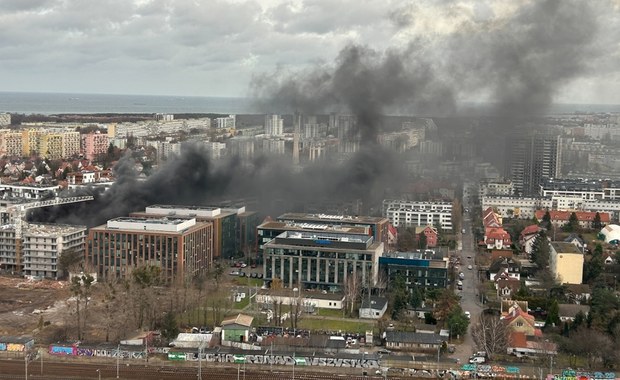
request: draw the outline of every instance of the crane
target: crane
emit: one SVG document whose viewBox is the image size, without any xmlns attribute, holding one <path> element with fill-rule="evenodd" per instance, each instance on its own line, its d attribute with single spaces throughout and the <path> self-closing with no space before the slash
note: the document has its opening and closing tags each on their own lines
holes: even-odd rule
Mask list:
<svg viewBox="0 0 620 380">
<path fill-rule="evenodd" d="M 37 201 L 12 205 L 5 208 L 9 216 L 10 223 L 14 225 L 15 230 L 16 268 L 19 273 L 21 273 L 22 240 L 22 232 L 24 219 L 28 210 L 39 208 L 55 206 L 59 205 L 89 201 L 94 200 L 94 196 L 78 196 L 74 197 L 58 197 L 53 199 Z"/>
</svg>

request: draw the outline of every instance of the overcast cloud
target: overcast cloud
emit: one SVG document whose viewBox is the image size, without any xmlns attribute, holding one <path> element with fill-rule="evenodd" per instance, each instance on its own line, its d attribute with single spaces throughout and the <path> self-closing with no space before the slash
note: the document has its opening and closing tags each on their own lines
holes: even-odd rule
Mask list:
<svg viewBox="0 0 620 380">
<path fill-rule="evenodd" d="M 0 91 L 27 91 L 204 96 L 245 96 L 249 94 L 249 82 L 258 73 L 270 73 L 278 66 L 294 71 L 334 62 L 343 48 L 352 44 L 364 46 L 378 52 L 395 49 L 405 51 L 412 42 L 423 45 L 430 63 L 449 68 L 449 58 L 461 56 L 457 49 L 475 49 L 478 43 L 491 47 L 481 28 L 511 22 L 511 16 L 529 0 L 463 0 L 390 1 L 382 0 L 260 0 L 252 1 L 230 0 L 187 1 L 181 0 L 2 0 L 0 4 Z M 596 28 L 593 39 L 587 40 L 576 49 L 566 46 L 558 47 L 563 55 L 581 54 L 585 64 L 578 67 L 558 67 L 562 72 L 552 77 L 554 92 L 550 94 L 556 101 L 582 103 L 620 103 L 620 39 L 620 0 L 595 0 L 582 2 L 592 4 L 596 22 L 591 25 L 566 25 L 566 33 L 575 32 L 590 36 L 584 28 Z M 496 62 L 468 62 L 468 64 L 489 65 L 497 73 L 510 79 L 510 64 L 504 73 L 496 67 L 506 58 L 522 69 L 538 59 L 547 64 L 542 50 L 531 55 L 529 62 L 517 62 L 520 57 L 498 57 Z M 477 100 L 493 94 L 485 94 L 456 94 L 458 98 Z M 541 20 L 534 33 L 545 34 L 545 20 Z M 500 44 L 511 35 L 507 34 L 493 43 Z M 575 75 L 562 75 L 567 70 L 573 70 Z M 471 86 L 454 86 L 463 89 Z M 559 44 L 564 41 L 548 41 Z"/>
</svg>

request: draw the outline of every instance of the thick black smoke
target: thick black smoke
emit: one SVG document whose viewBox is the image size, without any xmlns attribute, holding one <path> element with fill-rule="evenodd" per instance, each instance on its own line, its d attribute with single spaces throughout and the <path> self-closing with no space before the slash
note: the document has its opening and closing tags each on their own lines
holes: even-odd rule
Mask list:
<svg viewBox="0 0 620 380">
<path fill-rule="evenodd" d="M 354 44 L 344 47 L 332 65 L 323 65 L 296 72 L 281 69 L 269 74 L 256 75 L 251 85 L 253 95 L 258 98 L 263 113 L 286 113 L 301 112 L 308 115 L 329 112 L 351 113 L 356 116 L 362 141 L 361 151 L 347 161 L 340 163 L 329 162 L 312 165 L 299 172 L 286 163 L 263 157 L 248 164 L 232 159 L 214 165 L 200 147 L 189 147 L 177 160 L 172 160 L 145 181 L 137 181 L 131 158 L 126 156 L 116 168 L 118 182 L 94 202 L 79 206 L 63 216 L 54 209 L 49 218 L 59 217 L 57 221 L 95 225 L 155 203 L 205 205 L 232 198 L 254 197 L 262 212 L 271 214 L 283 211 L 295 204 L 325 199 L 381 198 L 382 190 L 403 177 L 398 158 L 375 145 L 381 126 L 380 117 L 396 108 L 423 115 L 459 115 L 458 100 L 487 95 L 493 105 L 490 112 L 498 119 L 491 130 L 483 130 L 481 142 L 485 147 L 496 146 L 489 138 L 498 138 L 523 118 L 544 112 L 564 85 L 590 69 L 588 62 L 594 62 L 601 52 L 594 42 L 598 29 L 598 17 L 606 3 L 595 1 L 544 0 L 523 3 L 510 17 L 503 19 L 492 18 L 465 22 L 449 34 L 411 41 L 404 47 L 389 47 L 383 52 Z M 391 13 L 399 26 L 405 27 L 417 17 L 407 9 L 401 9 Z M 279 207 L 273 207 L 274 200 L 282 200 Z"/>
</svg>

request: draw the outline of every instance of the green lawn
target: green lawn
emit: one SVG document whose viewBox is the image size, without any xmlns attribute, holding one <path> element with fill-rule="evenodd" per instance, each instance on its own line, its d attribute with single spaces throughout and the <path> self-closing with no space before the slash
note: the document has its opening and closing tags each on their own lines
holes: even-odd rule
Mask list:
<svg viewBox="0 0 620 380">
<path fill-rule="evenodd" d="M 247 277 L 236 277 L 232 279 L 232 283 L 235 285 L 240 286 L 245 286 L 256 287 L 260 288 L 263 284 L 264 283 L 262 279 L 251 278 Z"/>
<path fill-rule="evenodd" d="M 246 294 L 246 297 L 242 299 L 241 298 L 241 302 L 235 302 L 234 304 L 234 308 L 240 310 L 240 309 L 244 309 L 247 305 L 248 306 L 250 301 L 249 294 Z"/>
<path fill-rule="evenodd" d="M 317 308 L 317 313 L 315 314 L 319 316 L 332 317 L 340 317 L 340 318 L 344 317 L 344 314 L 342 310 L 331 309 L 321 308 Z"/>
<path fill-rule="evenodd" d="M 298 323 L 299 328 L 303 329 L 312 330 L 337 331 L 363 333 L 364 333 L 368 330 L 372 330 L 374 325 L 371 323 L 353 321 L 336 320 L 312 318 L 303 318 Z"/>
</svg>

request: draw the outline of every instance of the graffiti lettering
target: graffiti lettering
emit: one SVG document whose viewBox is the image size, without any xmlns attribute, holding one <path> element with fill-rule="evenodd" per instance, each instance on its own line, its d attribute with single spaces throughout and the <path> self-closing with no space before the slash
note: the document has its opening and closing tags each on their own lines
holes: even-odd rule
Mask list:
<svg viewBox="0 0 620 380">
<path fill-rule="evenodd" d="M 357 368 L 379 368 L 379 361 L 372 359 L 344 359 L 338 358 L 310 357 L 282 355 L 245 355 L 245 363 L 250 364 L 299 365 L 319 366 L 328 367 Z M 240 355 L 224 354 L 207 354 L 203 356 L 207 362 L 222 363 L 236 363 L 235 357 Z M 197 360 L 196 356 L 193 360 Z"/>
</svg>

